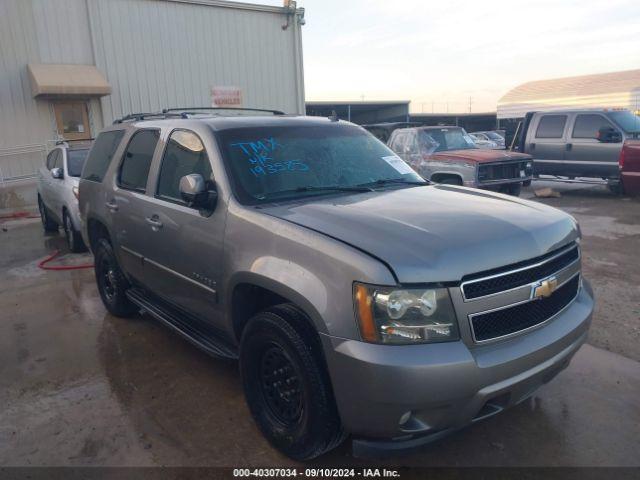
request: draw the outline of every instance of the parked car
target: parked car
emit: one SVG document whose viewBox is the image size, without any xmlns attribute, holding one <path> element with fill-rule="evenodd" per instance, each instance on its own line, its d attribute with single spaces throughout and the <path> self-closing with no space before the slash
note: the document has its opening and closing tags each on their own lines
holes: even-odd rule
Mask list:
<svg viewBox="0 0 640 480">
<path fill-rule="evenodd" d="M 46 232 L 57 231 L 61 225 L 64 230 L 69 248 L 73 252 L 80 252 L 86 250 L 80 231 L 81 227 L 78 206 L 78 197 L 80 176 L 90 148 L 90 140 L 58 142 L 47 156 L 45 162 L 39 169 L 37 190 L 38 196 L 38 205 L 43 227 Z"/>
<path fill-rule="evenodd" d="M 481 132 L 474 132 L 470 135 L 480 138 L 484 140 L 493 142 L 496 144 L 496 148 L 501 149 L 505 149 L 505 137 L 499 133 L 495 131 L 483 131 Z"/>
<path fill-rule="evenodd" d="M 534 175 L 551 175 L 567 177 L 571 179 L 578 177 L 602 178 L 607 181 L 613 192 L 621 191 L 620 174 L 620 159 L 627 154 L 632 155 L 633 145 L 640 137 L 640 117 L 627 110 L 605 109 L 593 109 L 591 110 L 572 110 L 548 112 L 532 112 L 527 114 L 521 127 L 522 132 L 518 146 L 519 151 L 531 154 L 534 160 Z"/>
<path fill-rule="evenodd" d="M 579 228 L 573 217 L 546 205 L 467 188 L 426 182 L 386 146 L 359 126 L 327 118 L 284 116 L 205 116 L 182 111 L 153 116 L 137 115 L 116 123 L 99 134 L 89 156 L 79 188 L 84 237 L 94 254 L 97 287 L 105 307 L 115 316 L 128 317 L 144 310 L 209 353 L 238 360 L 247 402 L 258 427 L 275 447 L 293 459 L 306 460 L 333 449 L 351 433 L 356 453 L 416 447 L 519 403 L 563 369 L 586 339 L 594 304 L 591 287 L 581 274 Z"/>
<path fill-rule="evenodd" d="M 479 149 L 463 128 L 450 126 L 395 129 L 388 142 L 388 146 L 425 178 L 435 182 L 494 190 L 518 196 L 523 184 L 530 185 L 532 172 L 531 156 L 513 152 Z"/>
<path fill-rule="evenodd" d="M 363 127 L 381 141 L 386 144 L 394 130 L 401 128 L 416 127 L 422 125 L 417 122 L 383 122 L 383 123 L 363 125 Z"/>
<path fill-rule="evenodd" d="M 475 144 L 478 148 L 491 149 L 498 149 L 498 144 L 492 141 L 485 136 L 480 134 L 469 134 Z"/>
<path fill-rule="evenodd" d="M 640 195 L 640 139 L 631 140 L 627 139 L 624 144 L 620 154 L 619 163 L 621 183 L 622 189 L 624 193 L 635 196 Z"/>
</svg>

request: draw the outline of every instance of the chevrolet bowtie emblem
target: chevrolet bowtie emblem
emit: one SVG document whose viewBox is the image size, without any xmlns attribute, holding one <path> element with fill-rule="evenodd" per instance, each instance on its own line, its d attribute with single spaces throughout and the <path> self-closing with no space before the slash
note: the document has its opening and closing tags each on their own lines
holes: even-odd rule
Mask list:
<svg viewBox="0 0 640 480">
<path fill-rule="evenodd" d="M 553 292 L 557 289 L 558 283 L 557 279 L 555 277 L 551 277 L 539 283 L 539 285 L 534 287 L 533 298 L 546 298 L 552 295 Z"/>
</svg>

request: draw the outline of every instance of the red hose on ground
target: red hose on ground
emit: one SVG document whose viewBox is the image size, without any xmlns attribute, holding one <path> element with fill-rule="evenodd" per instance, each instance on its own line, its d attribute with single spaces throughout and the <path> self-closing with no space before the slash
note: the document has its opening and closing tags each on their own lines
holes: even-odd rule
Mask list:
<svg viewBox="0 0 640 480">
<path fill-rule="evenodd" d="M 39 218 L 39 215 L 33 214 L 29 212 L 24 211 L 20 211 L 18 212 L 14 212 L 10 214 L 2 215 L 0 215 L 0 220 L 9 220 L 13 219 L 30 218 Z"/>
<path fill-rule="evenodd" d="M 60 250 L 57 250 L 45 259 L 38 264 L 38 267 L 44 270 L 62 271 L 71 270 L 76 270 L 92 268 L 95 266 L 92 264 L 70 265 L 57 265 L 47 266 L 47 264 L 56 258 L 60 254 Z"/>
</svg>

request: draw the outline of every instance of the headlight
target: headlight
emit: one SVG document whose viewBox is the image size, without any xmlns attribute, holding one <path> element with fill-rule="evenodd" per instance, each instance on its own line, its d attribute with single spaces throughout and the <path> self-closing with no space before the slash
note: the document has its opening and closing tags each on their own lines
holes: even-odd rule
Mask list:
<svg viewBox="0 0 640 480">
<path fill-rule="evenodd" d="M 457 322 L 452 303 L 447 290 L 443 288 L 429 289 L 405 289 L 390 287 L 378 287 L 355 283 L 354 288 L 354 301 L 358 324 L 363 340 L 373 343 L 396 344 L 412 344 L 450 341 L 459 339 Z"/>
</svg>

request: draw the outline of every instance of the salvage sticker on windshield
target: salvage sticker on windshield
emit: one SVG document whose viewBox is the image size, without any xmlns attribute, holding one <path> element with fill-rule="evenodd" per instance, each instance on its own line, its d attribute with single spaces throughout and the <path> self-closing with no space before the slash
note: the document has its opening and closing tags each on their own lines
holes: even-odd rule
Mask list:
<svg viewBox="0 0 640 480">
<path fill-rule="evenodd" d="M 407 164 L 399 157 L 395 155 L 391 156 L 386 156 L 381 158 L 384 160 L 397 171 L 402 174 L 409 174 L 414 173 L 413 169 Z"/>
</svg>

